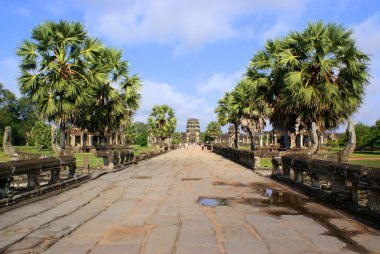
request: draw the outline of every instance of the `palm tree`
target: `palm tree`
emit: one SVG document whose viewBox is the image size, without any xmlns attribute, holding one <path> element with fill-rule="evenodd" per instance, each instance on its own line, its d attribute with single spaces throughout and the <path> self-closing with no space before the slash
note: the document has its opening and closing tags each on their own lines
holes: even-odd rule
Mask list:
<svg viewBox="0 0 380 254">
<path fill-rule="evenodd" d="M 93 74 L 91 78 L 93 93 L 93 99 L 91 105 L 83 109 L 82 115 L 87 116 L 77 120 L 77 125 L 94 132 L 98 131 L 100 135 L 101 146 L 105 145 L 105 132 L 121 129 L 132 126 L 132 118 L 139 106 L 141 96 L 139 92 L 141 86 L 139 77 L 136 75 L 129 77 L 128 72 L 128 62 L 122 60 L 122 51 L 109 48 L 103 48 L 99 53 L 99 57 L 95 58 L 92 62 L 91 70 Z"/>
<path fill-rule="evenodd" d="M 250 137 L 251 143 L 251 150 L 255 150 L 254 135 L 255 133 L 259 133 L 265 128 L 266 124 L 266 119 L 270 113 L 266 103 L 261 101 L 261 97 L 257 90 L 257 83 L 260 80 L 256 79 L 254 83 L 249 79 L 243 78 L 237 85 L 232 92 L 232 99 L 231 103 L 233 108 L 235 108 L 235 111 L 241 112 L 240 123 L 243 129 L 247 132 Z"/>
<path fill-rule="evenodd" d="M 247 71 L 247 76 L 252 79 L 258 74 L 264 75 L 264 80 L 259 87 L 263 90 L 264 97 L 272 111 L 270 120 L 274 126 L 287 132 L 299 116 L 303 125 L 307 125 L 311 135 L 312 146 L 309 153 L 315 153 L 318 147 L 317 128 L 321 134 L 326 129 L 334 128 L 347 119 L 355 112 L 362 101 L 364 94 L 364 86 L 368 81 L 368 56 L 358 50 L 352 37 L 352 32 L 339 25 L 331 23 L 316 22 L 311 24 L 301 33 L 292 32 L 282 40 L 268 41 L 264 50 L 257 53 L 253 58 Z"/>
<path fill-rule="evenodd" d="M 17 53 L 21 60 L 20 66 L 21 74 L 19 78 L 20 92 L 30 98 L 35 103 L 42 116 L 49 121 L 54 121 L 60 123 L 60 145 L 65 149 L 65 125 L 71 122 L 78 118 L 78 110 L 91 102 L 92 96 L 90 86 L 90 78 L 89 61 L 93 60 L 97 55 L 102 46 L 99 40 L 88 37 L 83 26 L 78 22 L 72 22 L 60 21 L 58 22 L 46 21 L 34 28 L 32 32 L 31 40 L 24 40 L 17 50 Z"/>
<path fill-rule="evenodd" d="M 254 94 L 254 98 L 255 103 L 258 103 L 261 109 L 267 112 L 267 115 L 274 129 L 280 131 L 284 136 L 282 147 L 286 149 L 290 147 L 290 143 L 288 141 L 288 131 L 290 126 L 294 123 L 298 116 L 280 105 L 282 97 L 282 90 L 284 86 L 284 76 L 288 71 L 288 67 L 280 63 L 279 55 L 283 47 L 283 41 L 278 39 L 274 40 L 269 40 L 266 42 L 265 49 L 257 52 L 251 60 L 246 74 L 247 78 L 256 84 L 256 93 Z"/>
<path fill-rule="evenodd" d="M 154 106 L 150 115 L 148 119 L 148 132 L 152 134 L 154 136 L 160 138 L 161 146 L 164 140 L 165 139 L 171 137 L 174 133 L 176 126 L 176 121 L 175 114 L 172 108 L 167 105 L 157 105 L 155 106 Z"/>
<path fill-rule="evenodd" d="M 230 92 L 226 92 L 223 98 L 218 101 L 218 105 L 215 110 L 215 112 L 217 115 L 218 122 L 223 126 L 229 123 L 233 124 L 234 126 L 235 137 L 234 142 L 234 147 L 238 149 L 238 130 L 240 119 L 242 115 L 242 112 L 239 107 L 235 107 L 232 103 L 233 99 L 233 94 Z"/>
<path fill-rule="evenodd" d="M 321 134 L 327 129 L 336 127 L 347 119 L 357 110 L 363 99 L 364 93 L 364 87 L 368 82 L 368 63 L 369 57 L 359 50 L 356 46 L 350 30 L 346 30 L 343 26 L 332 23 L 325 24 L 321 22 L 310 23 L 306 29 L 300 33 L 292 31 L 284 41 L 284 46 L 279 55 L 280 62 L 284 65 L 290 67 L 284 78 L 284 87 L 282 91 L 283 96 L 280 105 L 288 111 L 299 115 L 304 122 L 309 123 L 312 138 L 316 136 L 317 128 Z M 312 147 L 309 153 L 314 153 L 318 147 L 318 140 L 312 140 Z"/>
</svg>

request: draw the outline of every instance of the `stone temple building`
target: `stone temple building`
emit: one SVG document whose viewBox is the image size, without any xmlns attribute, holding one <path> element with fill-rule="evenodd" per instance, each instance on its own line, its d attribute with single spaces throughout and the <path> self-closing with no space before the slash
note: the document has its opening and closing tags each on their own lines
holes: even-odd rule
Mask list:
<svg viewBox="0 0 380 254">
<path fill-rule="evenodd" d="M 200 128 L 199 119 L 191 118 L 190 117 L 187 121 L 186 129 L 186 133 L 183 133 L 182 136 L 182 141 L 185 143 L 199 143 L 200 141 Z"/>
</svg>

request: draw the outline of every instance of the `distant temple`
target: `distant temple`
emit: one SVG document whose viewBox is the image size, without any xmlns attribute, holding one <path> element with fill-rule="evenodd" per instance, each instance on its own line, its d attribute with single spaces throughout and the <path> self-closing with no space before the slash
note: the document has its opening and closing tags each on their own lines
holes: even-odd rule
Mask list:
<svg viewBox="0 0 380 254">
<path fill-rule="evenodd" d="M 200 141 L 200 128 L 199 119 L 191 118 L 190 117 L 187 121 L 186 130 L 185 136 L 184 134 L 182 134 L 182 138 L 184 143 L 199 143 Z"/>
<path fill-rule="evenodd" d="M 74 127 L 66 130 L 66 146 L 71 147 L 96 147 L 101 146 L 100 141 L 100 135 L 97 131 L 96 133 L 90 132 L 85 129 L 83 130 L 79 128 Z M 111 132 L 105 132 L 104 142 L 105 143 L 101 145 L 126 145 L 125 138 L 120 131 L 113 131 Z"/>
</svg>

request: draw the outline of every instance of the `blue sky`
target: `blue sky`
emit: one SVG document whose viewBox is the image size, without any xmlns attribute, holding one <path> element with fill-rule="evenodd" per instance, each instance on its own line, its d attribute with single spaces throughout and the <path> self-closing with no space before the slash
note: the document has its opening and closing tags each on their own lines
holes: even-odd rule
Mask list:
<svg viewBox="0 0 380 254">
<path fill-rule="evenodd" d="M 106 45 L 123 49 L 125 59 L 129 61 L 131 74 L 139 73 L 143 80 L 142 105 L 135 119 L 145 123 L 153 105 L 166 103 L 175 109 L 178 120 L 177 131 L 184 131 L 187 118 L 195 117 L 200 119 L 201 129 L 204 130 L 209 122 L 216 119 L 214 111 L 217 101 L 227 91 L 231 90 L 241 78 L 250 59 L 257 50 L 261 49 L 268 38 L 280 37 L 292 30 L 302 30 L 309 21 L 325 20 L 343 24 L 346 27 L 354 30 L 354 34 L 360 49 L 371 56 L 371 74 L 370 83 L 367 87 L 365 100 L 359 111 L 354 115 L 355 120 L 371 125 L 380 117 L 379 109 L 380 103 L 380 2 L 376 0 L 210 0 L 107 0 L 78 0 L 74 1 L 52 0 L 0 0 L 0 21 L 3 36 L 0 41 L 0 82 L 19 96 L 17 83 L 18 69 L 18 59 L 15 53 L 16 48 L 23 39 L 29 38 L 33 27 L 45 20 L 75 20 L 83 23 L 91 36 L 100 38 Z"/>
</svg>

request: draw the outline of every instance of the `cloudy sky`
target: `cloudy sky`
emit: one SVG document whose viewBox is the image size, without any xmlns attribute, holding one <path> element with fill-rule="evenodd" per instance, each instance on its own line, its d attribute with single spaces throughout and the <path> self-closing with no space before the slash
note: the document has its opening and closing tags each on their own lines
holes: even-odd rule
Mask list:
<svg viewBox="0 0 380 254">
<path fill-rule="evenodd" d="M 73 1 L 59 0 L 20 0 L 16 1 L 0 0 L 0 22 L 2 29 L 0 44 L 0 82 L 19 96 L 17 83 L 18 69 L 18 59 L 14 51 L 22 40 L 30 37 L 32 28 L 45 20 L 75 20 L 83 23 L 91 36 L 99 37 L 106 45 L 124 49 L 124 59 L 129 60 L 131 73 L 139 73 L 143 80 L 143 102 L 135 119 L 145 123 L 153 105 L 166 103 L 175 109 L 178 120 L 177 131 L 184 131 L 187 117 L 199 118 L 203 131 L 209 122 L 216 119 L 214 111 L 217 101 L 227 91 L 231 90 L 241 78 L 250 59 L 257 50 L 261 49 L 268 38 L 280 37 L 292 30 L 301 30 L 311 21 L 323 20 L 339 23 L 353 30 L 360 49 L 371 56 L 371 77 L 364 103 L 355 116 L 355 120 L 371 125 L 380 117 L 380 2 L 376 0 L 198 0 L 80 0 Z"/>
</svg>

